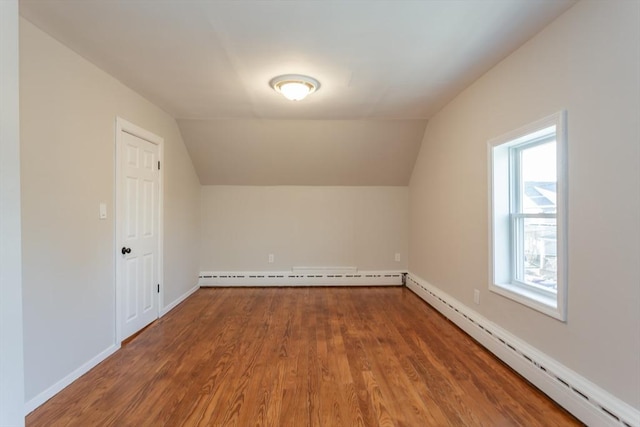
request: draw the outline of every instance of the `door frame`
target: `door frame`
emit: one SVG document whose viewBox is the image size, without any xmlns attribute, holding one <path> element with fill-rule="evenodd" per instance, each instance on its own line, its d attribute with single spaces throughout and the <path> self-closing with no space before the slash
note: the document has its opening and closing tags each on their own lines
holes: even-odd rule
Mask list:
<svg viewBox="0 0 640 427">
<path fill-rule="evenodd" d="M 158 159 L 161 166 L 159 172 L 159 194 L 157 211 L 158 225 L 158 250 L 157 276 L 160 287 L 160 292 L 156 293 L 156 318 L 160 318 L 161 308 L 164 300 L 163 253 L 164 227 L 163 203 L 164 193 L 164 139 L 159 136 L 117 116 L 115 130 L 115 176 L 114 209 L 115 226 L 114 239 L 114 253 L 115 275 L 114 281 L 115 297 L 115 344 L 119 347 L 123 339 L 122 332 L 123 295 L 122 284 L 120 279 L 121 269 L 120 255 L 117 249 L 122 246 L 122 212 L 120 212 L 122 205 L 121 199 L 122 195 L 120 185 L 123 175 L 123 170 L 120 159 L 123 149 L 123 132 L 145 140 L 158 146 Z"/>
</svg>

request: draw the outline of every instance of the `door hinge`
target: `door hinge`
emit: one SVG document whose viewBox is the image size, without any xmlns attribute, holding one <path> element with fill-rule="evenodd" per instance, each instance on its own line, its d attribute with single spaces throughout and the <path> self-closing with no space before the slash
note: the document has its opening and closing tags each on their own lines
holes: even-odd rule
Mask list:
<svg viewBox="0 0 640 427">
<path fill-rule="evenodd" d="M 158 161 L 158 170 L 160 170 L 160 161 Z"/>
<path fill-rule="evenodd" d="M 157 287 L 157 291 L 159 294 L 160 290 L 160 286 L 158 283 Z"/>
</svg>

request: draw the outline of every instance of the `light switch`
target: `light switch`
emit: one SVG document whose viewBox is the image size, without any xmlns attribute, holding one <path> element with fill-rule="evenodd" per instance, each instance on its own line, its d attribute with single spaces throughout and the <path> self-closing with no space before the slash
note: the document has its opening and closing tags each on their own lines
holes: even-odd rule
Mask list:
<svg viewBox="0 0 640 427">
<path fill-rule="evenodd" d="M 102 220 L 107 218 L 107 208 L 106 203 L 100 203 L 99 208 L 99 219 L 101 219 Z"/>
</svg>

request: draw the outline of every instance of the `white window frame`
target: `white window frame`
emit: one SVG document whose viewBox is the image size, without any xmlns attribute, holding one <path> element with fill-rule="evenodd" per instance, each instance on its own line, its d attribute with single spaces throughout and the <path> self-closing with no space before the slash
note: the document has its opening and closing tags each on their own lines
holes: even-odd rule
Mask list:
<svg viewBox="0 0 640 427">
<path fill-rule="evenodd" d="M 501 136 L 488 141 L 489 177 L 489 216 L 490 266 L 489 290 L 564 322 L 567 318 L 567 147 L 566 112 L 563 110 Z M 514 213 L 515 206 L 520 204 L 514 199 L 520 193 L 514 189 L 515 176 L 519 176 L 518 163 L 513 159 L 519 148 L 528 148 L 549 140 L 543 136 L 555 125 L 557 186 L 556 214 L 532 214 Z M 555 217 L 557 236 L 557 293 L 544 290 L 516 279 L 517 255 L 514 242 L 518 219 L 527 217 Z"/>
</svg>

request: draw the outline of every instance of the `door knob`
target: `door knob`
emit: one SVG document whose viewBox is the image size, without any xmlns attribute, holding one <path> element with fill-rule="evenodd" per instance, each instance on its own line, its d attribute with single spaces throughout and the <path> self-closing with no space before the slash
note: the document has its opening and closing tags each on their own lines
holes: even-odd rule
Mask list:
<svg viewBox="0 0 640 427">
<path fill-rule="evenodd" d="M 121 251 L 122 254 L 124 255 L 130 253 L 131 253 L 131 248 L 129 248 L 123 247 Z"/>
</svg>

